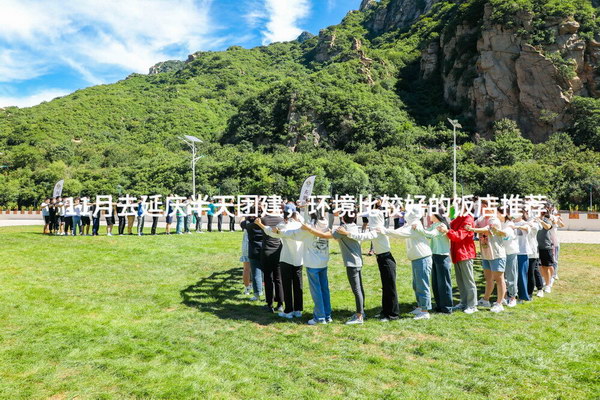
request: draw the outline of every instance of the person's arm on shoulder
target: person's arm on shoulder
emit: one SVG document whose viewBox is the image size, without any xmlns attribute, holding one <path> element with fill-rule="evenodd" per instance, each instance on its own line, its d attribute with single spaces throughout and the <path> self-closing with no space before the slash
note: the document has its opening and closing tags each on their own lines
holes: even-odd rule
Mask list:
<svg viewBox="0 0 600 400">
<path fill-rule="evenodd" d="M 362 241 L 366 241 L 375 239 L 379 236 L 379 232 L 372 230 L 371 231 L 359 232 L 346 232 L 347 234 L 346 236 L 352 239 L 360 242 Z M 341 233 L 339 229 L 337 231 Z"/>
<path fill-rule="evenodd" d="M 322 232 L 317 230 L 306 224 L 303 224 L 301 228 L 303 230 L 310 233 L 311 234 L 320 238 L 327 239 L 333 239 L 333 235 L 330 231 L 326 232 Z"/>
<path fill-rule="evenodd" d="M 544 230 L 548 230 L 552 229 L 552 225 L 549 223 L 538 217 L 536 219 L 540 224 Z"/>
<path fill-rule="evenodd" d="M 378 230 L 385 234 L 389 236 L 403 238 L 407 238 L 412 236 L 413 234 L 413 230 L 412 225 L 410 226 L 406 226 L 406 225 L 402 227 L 395 230 L 391 229 L 382 228 L 378 228 Z"/>
</svg>

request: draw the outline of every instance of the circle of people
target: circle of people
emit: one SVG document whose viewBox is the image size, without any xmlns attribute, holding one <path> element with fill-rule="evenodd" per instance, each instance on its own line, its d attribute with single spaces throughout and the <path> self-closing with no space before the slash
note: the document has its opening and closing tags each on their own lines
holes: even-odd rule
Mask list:
<svg viewBox="0 0 600 400">
<path fill-rule="evenodd" d="M 354 295 L 356 308 L 355 313 L 345 323 L 351 325 L 365 323 L 365 297 L 362 273 L 363 263 L 361 241 L 371 241 L 371 251 L 375 254 L 381 280 L 381 311 L 377 318 L 384 322 L 399 319 L 400 314 L 396 282 L 396 262 L 392 254 L 389 237 L 406 239 L 406 254 L 412 265 L 412 286 L 417 304 L 412 312 L 415 320 L 431 319 L 431 311 L 446 313 L 461 311 L 467 314 L 478 312 L 480 308 L 487 308 L 494 313 L 501 313 L 506 307 L 513 307 L 549 293 L 557 276 L 559 247 L 557 229 L 565 226 L 558 212 L 548 203 L 539 216 L 530 217 L 525 210 L 507 216 L 503 207 L 489 208 L 486 202 L 481 203 L 480 214 L 458 216 L 449 222 L 444 211 L 429 216 L 431 223 L 428 227 L 423 226 L 424 214 L 422 207 L 406 208 L 402 224 L 395 224 L 395 229 L 386 228 L 385 216 L 379 200 L 370 211 L 360 214 L 346 213 L 340 217 L 340 227 L 332 231 L 332 215 L 328 220 L 322 212 L 309 213 L 291 202 L 285 205 L 283 217 L 267 215 L 261 218 L 250 217 L 242 220 L 243 236 L 241 261 L 244 266 L 245 295 L 252 295 L 251 301 L 259 301 L 264 296 L 267 310 L 287 319 L 303 317 L 303 289 L 302 270 L 305 266 L 314 309 L 309 325 L 332 323 L 332 313 L 328 278 L 329 240 L 338 241 L 349 284 Z M 476 237 L 479 242 L 486 291 L 479 300 L 473 269 L 477 254 L 475 245 Z M 461 301 L 454 306 L 452 292 L 452 264 Z M 493 304 L 491 298 L 496 288 L 496 298 Z M 362 227 L 357 224 L 358 217 L 362 218 Z"/>
</svg>

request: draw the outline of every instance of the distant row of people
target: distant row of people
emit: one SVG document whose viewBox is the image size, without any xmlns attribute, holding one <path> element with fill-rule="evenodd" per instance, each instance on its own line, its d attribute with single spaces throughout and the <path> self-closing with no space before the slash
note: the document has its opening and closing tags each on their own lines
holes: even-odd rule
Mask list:
<svg viewBox="0 0 600 400">
<path fill-rule="evenodd" d="M 140 200 L 132 213 L 123 213 L 119 208 L 119 204 L 113 202 L 111 214 L 104 210 L 97 210 L 97 205 L 88 201 L 84 203 L 80 197 L 72 199 L 57 197 L 45 199 L 40 206 L 44 220 L 44 233 L 54 235 L 89 235 L 96 236 L 100 234 L 100 222 L 104 216 L 106 227 L 106 235 L 113 236 L 113 226 L 117 225 L 117 235 L 133 235 L 135 226 L 137 235 L 143 235 L 146 220 L 145 205 Z M 171 203 L 167 203 L 167 212 L 164 217 L 152 216 L 150 235 L 156 235 L 159 221 L 163 217 L 166 223 L 165 234 L 171 234 L 173 225 L 175 225 L 175 234 L 189 234 L 193 232 L 202 233 L 204 216 L 206 216 L 206 231 L 212 232 L 215 218 L 217 225 L 217 231 L 223 232 L 223 213 L 219 214 L 214 202 L 208 205 L 208 210 L 203 214 L 193 211 L 188 201 L 184 206 L 174 210 Z M 229 231 L 235 231 L 235 217 L 229 217 L 228 226 Z"/>
</svg>

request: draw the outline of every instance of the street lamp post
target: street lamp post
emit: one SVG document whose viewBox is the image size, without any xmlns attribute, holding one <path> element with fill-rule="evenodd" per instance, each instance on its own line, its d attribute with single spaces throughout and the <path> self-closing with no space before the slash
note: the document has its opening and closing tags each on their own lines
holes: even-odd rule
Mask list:
<svg viewBox="0 0 600 400">
<path fill-rule="evenodd" d="M 195 136 L 186 135 L 181 139 L 191 148 L 192 154 L 191 164 L 192 168 L 192 193 L 195 199 L 196 193 L 195 172 L 196 162 L 204 156 L 197 156 L 197 152 L 196 143 L 203 143 L 203 141 Z"/>
<path fill-rule="evenodd" d="M 457 142 L 456 129 L 462 129 L 462 127 L 458 120 L 453 120 L 448 118 L 449 123 L 453 126 L 453 196 L 456 200 L 457 194 L 457 152 L 456 154 L 457 148 Z"/>
</svg>

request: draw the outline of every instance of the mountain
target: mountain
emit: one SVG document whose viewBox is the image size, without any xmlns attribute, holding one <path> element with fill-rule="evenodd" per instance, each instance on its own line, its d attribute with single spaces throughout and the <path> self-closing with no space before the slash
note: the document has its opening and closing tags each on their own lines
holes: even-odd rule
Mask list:
<svg viewBox="0 0 600 400">
<path fill-rule="evenodd" d="M 115 84 L 90 87 L 32 108 L 0 110 L 0 165 L 7 166 L 0 178 L 0 205 L 32 206 L 48 193 L 57 180 L 64 178 L 66 195 L 128 192 L 134 194 L 189 192 L 189 155 L 179 137 L 188 133 L 205 140 L 197 174 L 198 189 L 204 194 L 273 193 L 295 196 L 306 175 L 317 174 L 317 190 L 322 193 L 450 194 L 452 132 L 447 128 L 447 117 L 458 118 L 466 129 L 459 133 L 459 183 L 464 191 L 476 194 L 531 193 L 548 194 L 565 205 L 585 205 L 591 188 L 600 188 L 600 103 L 597 99 L 599 31 L 595 6 L 590 0 L 476 0 L 454 1 L 416 0 L 364 0 L 359 10 L 350 12 L 340 24 L 322 29 L 316 37 L 304 32 L 297 40 L 249 49 L 234 46 L 222 52 L 195 52 L 185 61 L 170 60 L 151 67 L 148 75 L 134 74 Z"/>
</svg>

